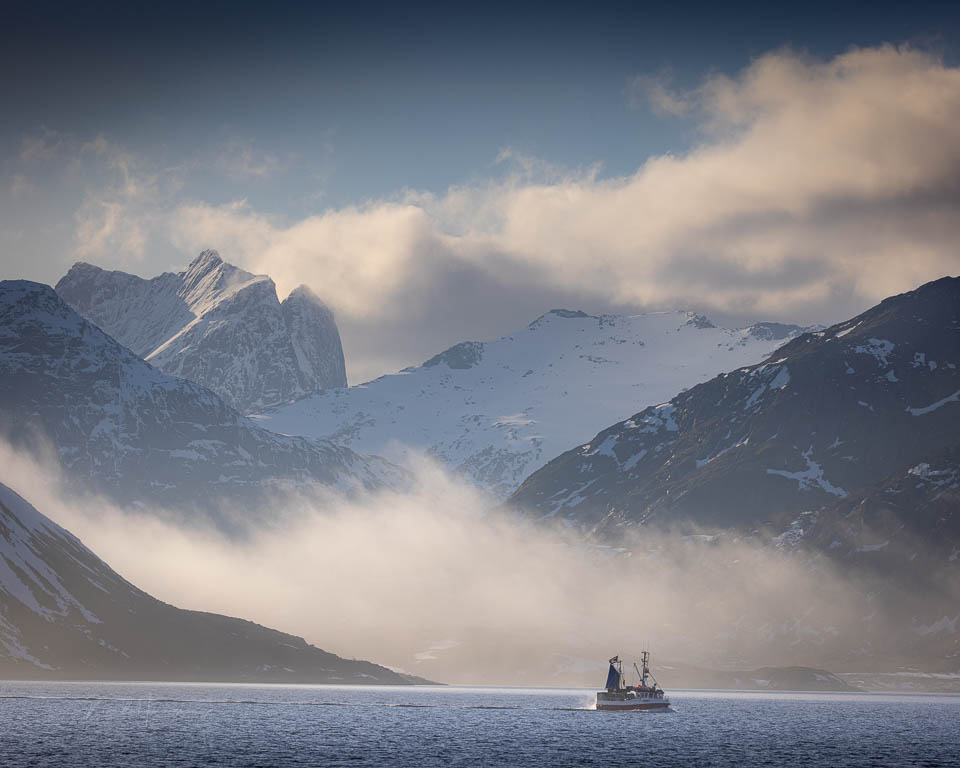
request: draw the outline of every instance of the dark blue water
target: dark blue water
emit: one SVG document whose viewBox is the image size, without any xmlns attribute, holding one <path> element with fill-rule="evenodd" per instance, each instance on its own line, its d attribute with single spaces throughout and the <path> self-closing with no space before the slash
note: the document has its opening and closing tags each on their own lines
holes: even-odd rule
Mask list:
<svg viewBox="0 0 960 768">
<path fill-rule="evenodd" d="M 0 683 L 0 766 L 366 766 L 447 766 L 451 765 L 582 766 L 634 765 L 674 766 L 960 766 L 960 697 L 673 692 L 673 711 L 658 713 L 603 713 L 592 710 L 593 692 L 578 690 L 454 688 L 384 688 L 288 686 L 66 683 Z"/>
</svg>

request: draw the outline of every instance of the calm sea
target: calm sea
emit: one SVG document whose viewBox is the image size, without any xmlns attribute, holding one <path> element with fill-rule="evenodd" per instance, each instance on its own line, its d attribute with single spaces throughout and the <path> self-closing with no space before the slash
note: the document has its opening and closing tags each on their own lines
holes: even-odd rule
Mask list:
<svg viewBox="0 0 960 768">
<path fill-rule="evenodd" d="M 365 766 L 448 766 L 452 765 L 581 766 L 642 765 L 673 766 L 960 766 L 960 696 L 672 692 L 673 710 L 660 713 L 603 713 L 592 710 L 593 691 L 545 689 L 441 688 L 69 683 L 0 683 L 0 766 Z"/>
</svg>

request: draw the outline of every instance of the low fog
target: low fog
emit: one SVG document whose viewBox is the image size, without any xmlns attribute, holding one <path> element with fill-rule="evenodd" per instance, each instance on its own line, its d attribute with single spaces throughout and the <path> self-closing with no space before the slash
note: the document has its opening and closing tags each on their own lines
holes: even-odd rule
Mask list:
<svg viewBox="0 0 960 768">
<path fill-rule="evenodd" d="M 562 524 L 547 528 L 494 508 L 490 499 L 424 460 L 417 469 L 416 489 L 407 494 L 381 493 L 352 498 L 329 494 L 310 498 L 287 496 L 250 523 L 241 537 L 225 535 L 201 519 L 177 524 L 162 510 L 124 511 L 102 501 L 62 494 L 50 462 L 39 463 L 0 446 L 1 479 L 49 517 L 72 532 L 120 574 L 152 595 L 178 606 L 239 616 L 304 637 L 311 643 L 344 656 L 369 659 L 409 673 L 445 682 L 505 684 L 599 684 L 607 657 L 618 653 L 630 659 L 649 646 L 656 664 L 750 669 L 769 664 L 827 665 L 844 655 L 863 636 L 868 597 L 821 562 L 815 569 L 806 560 L 728 536 L 677 536 L 640 530 L 613 547 L 586 543 L 578 532 Z"/>
</svg>

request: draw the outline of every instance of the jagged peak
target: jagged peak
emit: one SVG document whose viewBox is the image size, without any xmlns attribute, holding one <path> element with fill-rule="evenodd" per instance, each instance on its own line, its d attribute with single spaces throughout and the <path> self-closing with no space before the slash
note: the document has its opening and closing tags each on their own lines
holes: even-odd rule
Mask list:
<svg viewBox="0 0 960 768">
<path fill-rule="evenodd" d="M 294 297 L 298 298 L 303 297 L 318 299 L 320 299 L 311 288 L 306 284 L 301 284 L 293 289 L 288 296 L 287 299 Z"/>
<path fill-rule="evenodd" d="M 224 263 L 217 250 L 213 249 L 206 249 L 199 254 L 188 266 L 188 271 L 199 269 L 210 269 Z"/>
<path fill-rule="evenodd" d="M 303 301 L 313 304 L 332 314 L 332 312 L 326 303 L 306 284 L 301 284 L 291 291 L 287 298 L 282 302 L 285 306 L 289 302 L 294 304 Z"/>
<path fill-rule="evenodd" d="M 205 301 L 212 296 L 238 292 L 246 290 L 257 284 L 265 284 L 268 291 L 276 295 L 275 286 L 271 278 L 265 275 L 255 275 L 222 259 L 216 250 L 205 250 L 191 262 L 187 269 L 179 275 L 185 290 L 184 296 L 188 302 Z M 259 285 L 254 290 L 264 289 L 264 285 Z"/>
</svg>

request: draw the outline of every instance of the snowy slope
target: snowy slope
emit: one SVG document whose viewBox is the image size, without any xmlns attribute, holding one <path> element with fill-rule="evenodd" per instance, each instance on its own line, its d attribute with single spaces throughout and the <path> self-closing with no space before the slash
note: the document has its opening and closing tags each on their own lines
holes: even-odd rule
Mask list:
<svg viewBox="0 0 960 768">
<path fill-rule="evenodd" d="M 70 309 L 49 286 L 25 281 L 0 281 L 0 433 L 19 445 L 30 446 L 38 435 L 51 440 L 69 477 L 124 502 L 145 502 L 214 509 L 219 501 L 229 500 L 239 509 L 260 509 L 271 484 L 376 488 L 399 479 L 396 468 L 377 458 L 368 458 L 326 441 L 276 435 L 242 417 L 208 389 L 157 370 Z"/>
<path fill-rule="evenodd" d="M 345 364 L 338 330 L 331 311 L 304 285 L 294 291 L 281 305 L 271 278 L 251 274 L 224 262 L 215 251 L 204 251 L 182 273 L 165 273 L 148 281 L 122 272 L 110 272 L 85 263 L 76 263 L 56 285 L 56 290 L 73 309 L 137 354 L 165 372 L 206 386 L 243 413 L 327 388 L 346 386 Z"/>
<path fill-rule="evenodd" d="M 154 598 L 127 582 L 69 532 L 52 522 L 7 486 L 0 482 L 0 679 L 104 679 L 372 683 L 404 684 L 406 680 L 387 669 L 368 662 L 346 660 L 307 644 L 305 640 L 238 619 L 175 608 Z"/>
<path fill-rule="evenodd" d="M 428 452 L 500 497 L 510 494 L 528 474 L 604 426 L 651 403 L 657 403 L 720 372 L 759 361 L 801 330 L 793 326 L 762 324 L 737 331 L 715 327 L 704 318 L 684 311 L 628 316 L 592 316 L 566 310 L 552 310 L 518 332 L 491 342 L 463 342 L 416 367 L 347 389 L 325 391 L 253 417 L 266 428 L 283 433 L 323 436 L 359 451 L 375 453 L 403 462 L 407 447 Z"/>
<path fill-rule="evenodd" d="M 792 340 L 766 362 L 726 373 L 609 427 L 583 445 L 560 456 L 529 477 L 510 501 L 537 516 L 560 516 L 610 536 L 621 525 L 690 523 L 714 527 L 748 527 L 780 520 L 842 500 L 894 473 L 902 473 L 955 444 L 960 430 L 960 278 L 944 278 L 885 301 L 849 321 Z"/>
</svg>

